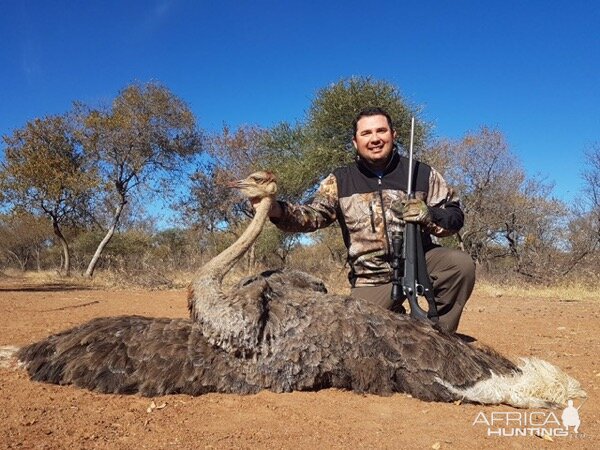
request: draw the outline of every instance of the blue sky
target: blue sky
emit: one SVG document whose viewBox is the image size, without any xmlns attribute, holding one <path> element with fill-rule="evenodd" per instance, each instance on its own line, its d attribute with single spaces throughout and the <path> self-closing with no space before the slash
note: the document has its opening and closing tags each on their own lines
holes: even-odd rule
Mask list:
<svg viewBox="0 0 600 450">
<path fill-rule="evenodd" d="M 424 106 L 425 117 L 435 124 L 437 136 L 456 138 L 485 124 L 502 130 L 530 175 L 538 174 L 555 183 L 555 194 L 566 201 L 578 197 L 584 150 L 600 139 L 600 3 L 594 0 L 470 1 L 453 0 L 389 1 L 328 1 L 200 0 L 98 1 L 2 0 L 0 10 L 0 135 L 8 134 L 35 117 L 66 112 L 74 99 L 93 104 L 110 101 L 125 85 L 134 81 L 160 81 L 189 104 L 198 117 L 200 127 L 214 132 L 225 122 L 234 127 L 244 123 L 268 126 L 281 121 L 301 120 L 317 90 L 348 76 L 369 76 L 396 84 L 409 101 Z"/>
</svg>

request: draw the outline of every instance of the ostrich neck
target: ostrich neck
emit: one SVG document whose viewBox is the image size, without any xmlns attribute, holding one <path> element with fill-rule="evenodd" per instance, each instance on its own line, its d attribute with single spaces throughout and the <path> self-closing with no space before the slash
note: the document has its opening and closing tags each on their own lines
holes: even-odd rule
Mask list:
<svg viewBox="0 0 600 450">
<path fill-rule="evenodd" d="M 201 331 L 211 344 L 220 347 L 224 350 L 230 352 L 250 350 L 254 351 L 258 341 L 258 334 L 261 328 L 257 324 L 261 314 L 256 305 L 237 302 L 235 292 L 228 296 L 220 289 L 223 278 L 254 242 L 260 233 L 268 217 L 273 201 L 273 197 L 264 197 L 258 205 L 254 217 L 242 235 L 227 249 L 204 265 L 192 283 L 188 292 L 188 306 L 192 321 L 201 325 Z"/>
<path fill-rule="evenodd" d="M 260 303 L 252 302 L 248 303 L 238 301 L 235 292 L 228 295 L 223 292 L 221 286 L 223 278 L 227 273 L 257 239 L 268 217 L 269 211 L 274 200 L 271 196 L 262 199 L 256 208 L 256 213 L 250 224 L 234 244 L 207 263 L 200 271 L 191 285 L 188 294 L 188 305 L 192 321 L 201 325 L 201 331 L 211 344 L 218 346 L 229 352 L 244 351 L 254 352 L 259 339 L 260 328 L 257 324 L 261 316 Z"/>
<path fill-rule="evenodd" d="M 207 263 L 203 267 L 196 278 L 196 282 L 206 278 L 212 279 L 220 284 L 224 277 L 251 246 L 259 236 L 265 223 L 268 218 L 268 214 L 274 200 L 273 197 L 264 197 L 259 203 L 256 208 L 255 215 L 250 224 L 238 239 L 229 247 Z"/>
</svg>

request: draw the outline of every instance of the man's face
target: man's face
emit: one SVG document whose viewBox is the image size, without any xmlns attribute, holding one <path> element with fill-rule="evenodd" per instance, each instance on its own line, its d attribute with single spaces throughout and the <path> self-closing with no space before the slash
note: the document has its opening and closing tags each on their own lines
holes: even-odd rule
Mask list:
<svg viewBox="0 0 600 450">
<path fill-rule="evenodd" d="M 375 167 L 382 168 L 386 165 L 393 150 L 393 143 L 396 136 L 395 131 L 391 130 L 385 116 L 380 115 L 362 117 L 357 123 L 357 130 L 353 139 L 353 143 L 360 157 L 369 164 Z"/>
</svg>

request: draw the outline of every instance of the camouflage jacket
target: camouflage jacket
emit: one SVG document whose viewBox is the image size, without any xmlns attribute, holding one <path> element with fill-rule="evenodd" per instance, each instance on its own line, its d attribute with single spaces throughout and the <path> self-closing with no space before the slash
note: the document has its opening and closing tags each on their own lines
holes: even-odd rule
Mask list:
<svg viewBox="0 0 600 450">
<path fill-rule="evenodd" d="M 367 286 L 391 282 L 391 232 L 403 230 L 402 205 L 406 198 L 408 178 L 408 158 L 399 155 L 395 152 L 387 167 L 379 177 L 360 162 L 337 169 L 322 181 L 314 198 L 309 204 L 301 205 L 280 202 L 283 213 L 282 218 L 272 220 L 280 230 L 295 232 L 309 232 L 328 226 L 337 220 L 341 228 L 345 245 L 348 249 L 349 277 L 352 286 Z M 413 189 L 416 197 L 425 201 L 429 208 L 433 223 L 423 229 L 423 241 L 426 251 L 433 246 L 431 235 L 440 237 L 454 234 L 462 227 L 464 218 L 457 196 L 439 173 L 426 164 L 413 161 Z"/>
</svg>

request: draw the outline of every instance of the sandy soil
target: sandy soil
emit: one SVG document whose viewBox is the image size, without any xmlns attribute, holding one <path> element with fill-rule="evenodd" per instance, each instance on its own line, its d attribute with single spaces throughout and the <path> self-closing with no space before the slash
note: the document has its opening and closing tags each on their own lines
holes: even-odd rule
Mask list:
<svg viewBox="0 0 600 450">
<path fill-rule="evenodd" d="M 511 413 L 512 422 L 528 417 L 547 422 L 546 428 L 554 428 L 552 413 L 560 419 L 562 410 L 547 410 L 533 416 L 534 411 L 517 410 L 506 406 L 485 407 L 480 405 L 427 403 L 398 394 L 386 398 L 334 390 L 305 393 L 277 394 L 266 392 L 249 396 L 211 394 L 195 398 L 181 395 L 150 399 L 137 396 L 101 395 L 68 386 L 64 387 L 31 382 L 23 371 L 13 367 L 0 369 L 0 448 L 80 449 L 95 448 L 117 449 L 144 448 L 421 448 L 425 449 L 518 448 L 600 448 L 600 365 L 598 358 L 600 343 L 598 332 L 600 300 L 556 299 L 489 297 L 476 293 L 470 302 L 459 331 L 489 345 L 509 356 L 537 356 L 556 364 L 581 381 L 590 396 L 585 403 L 577 400 L 581 422 L 578 435 L 557 436 L 551 441 L 535 436 L 488 436 L 488 427 L 482 422 L 496 417 L 497 425 L 510 434 L 512 427 L 505 422 L 505 413 Z M 108 291 L 61 284 L 28 284 L 21 280 L 3 277 L 0 282 L 0 345 L 23 345 L 95 317 L 136 313 L 149 316 L 186 317 L 185 292 Z"/>
</svg>

